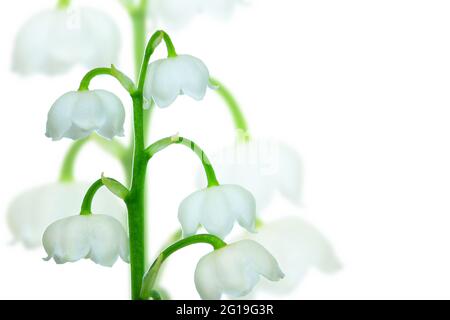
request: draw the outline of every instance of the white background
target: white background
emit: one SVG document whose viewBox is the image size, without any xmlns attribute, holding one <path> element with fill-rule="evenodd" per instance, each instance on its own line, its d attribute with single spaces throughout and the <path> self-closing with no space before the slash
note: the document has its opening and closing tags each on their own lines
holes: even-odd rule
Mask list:
<svg viewBox="0 0 450 320">
<path fill-rule="evenodd" d="M 312 271 L 294 294 L 276 298 L 450 298 L 450 164 L 449 140 L 450 98 L 450 2 L 434 0 L 253 0 L 251 5 L 239 8 L 231 20 L 225 22 L 201 17 L 187 28 L 173 33 L 173 39 L 179 52 L 196 55 L 205 61 L 213 74 L 221 79 L 235 92 L 247 115 L 254 136 L 277 137 L 295 147 L 301 155 L 305 165 L 305 181 L 302 208 L 297 208 L 278 198 L 264 218 L 271 219 L 284 215 L 298 214 L 321 230 L 333 244 L 345 267 L 339 274 L 328 276 Z M 34 13 L 54 3 L 46 0 L 16 0 L 0 2 L 0 81 L 1 89 L 0 118 L 1 156 L 0 212 L 4 213 L 12 197 L 26 188 L 55 180 L 68 141 L 53 143 L 44 136 L 46 114 L 51 104 L 60 94 L 75 88 L 85 70 L 79 68 L 60 78 L 20 77 L 10 71 L 12 48 L 16 31 Z M 39 259 L 45 256 L 44 250 L 26 251 L 20 246 L 10 246 L 11 235 L 4 222 L 0 223 L 0 298 L 128 298 L 128 266 L 119 261 L 112 269 L 101 268 L 88 261 L 61 266 Z M 176 213 L 178 202 L 192 191 L 196 161 L 182 150 L 174 148 L 160 156 L 151 166 L 151 236 L 153 253 L 177 224 Z M 184 97 L 169 109 L 156 111 L 153 139 L 178 132 L 197 141 L 210 151 L 233 141 L 233 129 L 225 107 L 214 94 L 209 93 L 206 99 L 198 104 Z M 192 275 L 197 259 L 205 248 L 186 251 L 170 260 L 163 283 L 176 298 L 197 298 Z M 111 176 L 122 176 L 116 164 L 92 146 L 83 152 L 77 171 L 79 179 L 94 181 L 103 170 Z M 121 27 L 123 43 L 120 68 L 132 72 L 130 30 L 127 18 L 117 0 L 73 1 L 99 7 L 110 13 Z M 112 81 L 97 81 L 97 86 L 119 91 Z"/>
</svg>

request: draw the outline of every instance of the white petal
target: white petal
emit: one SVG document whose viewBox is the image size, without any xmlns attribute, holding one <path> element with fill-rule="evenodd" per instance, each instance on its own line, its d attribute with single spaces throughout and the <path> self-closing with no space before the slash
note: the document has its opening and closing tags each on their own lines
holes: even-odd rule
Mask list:
<svg viewBox="0 0 450 320">
<path fill-rule="evenodd" d="M 230 204 L 223 192 L 223 186 L 218 186 L 209 188 L 203 191 L 205 195 L 202 205 L 201 212 L 200 222 L 208 232 L 221 238 L 223 238 L 231 232 L 236 218 L 230 208 Z"/>
<path fill-rule="evenodd" d="M 78 100 L 77 92 L 72 91 L 65 94 L 56 100 L 49 111 L 47 121 L 46 136 L 51 138 L 54 140 L 60 140 L 64 136 L 65 132 L 69 130 L 72 126 L 72 121 L 71 117 L 73 109 Z"/>
<path fill-rule="evenodd" d="M 106 118 L 106 114 L 103 109 L 102 100 L 98 98 L 94 91 L 81 91 L 76 93 L 78 99 L 72 111 L 71 119 L 74 125 L 75 125 L 82 130 L 87 131 L 93 131 L 105 124 Z"/>
<path fill-rule="evenodd" d="M 51 224 L 44 233 L 43 238 L 43 245 L 49 257 L 53 257 L 57 263 L 75 262 L 87 256 L 90 250 L 88 231 L 88 222 L 85 217 L 77 216 L 66 218 L 57 221 Z"/>
<path fill-rule="evenodd" d="M 278 281 L 282 279 L 285 275 L 281 270 L 277 261 L 271 253 L 264 247 L 260 244 L 254 241 L 248 240 L 244 240 L 237 243 L 241 248 L 241 250 L 245 252 L 249 255 L 249 259 L 251 259 L 253 268 L 260 274 L 269 280 L 274 281 Z"/>
<path fill-rule="evenodd" d="M 144 90 L 146 99 L 150 100 L 153 99 L 158 107 L 163 108 L 167 107 L 173 103 L 181 92 L 181 85 L 178 71 L 176 67 L 177 66 L 175 58 L 167 58 L 169 59 L 158 60 L 150 64 L 147 73 L 147 77 Z"/>
<path fill-rule="evenodd" d="M 83 139 L 91 135 L 92 131 L 93 130 L 85 130 L 72 123 L 72 126 L 64 133 L 64 137 L 74 140 L 78 140 Z"/>
<path fill-rule="evenodd" d="M 256 216 L 256 204 L 255 199 L 251 193 L 247 190 L 237 185 L 223 185 L 222 189 L 227 198 L 229 208 L 241 226 L 251 232 L 255 232 Z"/>
<path fill-rule="evenodd" d="M 194 235 L 197 231 L 198 227 L 200 223 L 201 212 L 205 196 L 203 192 L 199 191 L 199 192 L 194 193 L 182 201 L 179 207 L 178 214 L 178 218 L 183 230 L 183 236 L 186 237 Z"/>
<path fill-rule="evenodd" d="M 105 266 L 111 267 L 116 261 L 119 255 L 121 245 L 120 240 L 124 240 L 122 236 L 124 233 L 122 225 L 116 220 L 106 216 L 98 215 L 93 215 L 90 218 L 89 232 L 90 248 L 90 259 L 96 263 Z"/>
<path fill-rule="evenodd" d="M 99 126 L 98 133 L 102 136 L 108 139 L 112 139 L 116 136 L 123 136 L 124 130 L 123 126 L 125 119 L 125 112 L 124 107 L 120 99 L 116 96 L 107 91 L 103 90 L 95 90 L 94 92 L 97 97 L 101 100 L 102 112 L 106 118 L 103 124 Z"/>
<path fill-rule="evenodd" d="M 217 280 L 219 276 L 216 271 L 216 267 L 217 265 L 213 259 L 210 255 L 205 255 L 207 256 L 202 257 L 198 263 L 195 271 L 194 278 L 196 288 L 202 299 L 207 300 L 219 300 L 222 294 L 221 288 Z"/>
<path fill-rule="evenodd" d="M 118 240 L 119 242 L 119 255 L 124 262 L 129 263 L 130 261 L 130 251 L 129 241 L 126 233 L 125 232 L 121 232 Z"/>
<path fill-rule="evenodd" d="M 199 59 L 195 57 L 188 55 L 180 55 L 176 58 L 177 60 L 177 67 L 180 79 L 181 79 L 181 89 L 183 93 L 191 97 L 196 100 L 201 100 L 205 97 L 206 93 L 209 83 L 209 72 L 205 64 Z"/>
<path fill-rule="evenodd" d="M 223 293 L 224 293 L 233 297 L 237 297 L 245 295 L 249 293 L 257 283 L 259 280 L 259 275 L 254 268 L 254 264 L 250 256 L 251 252 L 244 250 L 246 248 L 239 243 L 234 243 L 225 248 L 229 250 L 215 251 L 214 253 L 216 257 L 216 264 L 220 267 L 219 278 L 219 283 L 221 284 Z"/>
</svg>

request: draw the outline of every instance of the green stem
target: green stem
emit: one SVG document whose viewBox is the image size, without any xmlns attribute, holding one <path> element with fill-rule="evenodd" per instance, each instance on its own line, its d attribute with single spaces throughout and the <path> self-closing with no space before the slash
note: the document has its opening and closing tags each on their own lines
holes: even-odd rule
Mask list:
<svg viewBox="0 0 450 320">
<path fill-rule="evenodd" d="M 234 124 L 237 131 L 238 139 L 245 141 L 250 140 L 249 130 L 247 122 L 245 117 L 240 107 L 238 102 L 229 89 L 216 79 L 211 78 L 210 81 L 213 85 L 217 87 L 215 91 L 224 101 L 228 107 L 233 119 Z"/>
<path fill-rule="evenodd" d="M 103 179 L 100 179 L 93 183 L 86 193 L 86 194 L 83 200 L 81 208 L 81 215 L 91 215 L 92 213 L 92 205 L 93 199 L 96 193 L 104 184 L 102 180 Z"/>
<path fill-rule="evenodd" d="M 62 164 L 60 172 L 59 181 L 65 183 L 73 182 L 75 180 L 74 175 L 76 161 L 80 153 L 83 148 L 88 142 L 93 141 L 97 143 L 102 149 L 120 160 L 128 180 L 129 180 L 129 168 L 130 166 L 126 149 L 121 143 L 115 140 L 108 141 L 94 134 L 89 137 L 84 139 L 75 141 L 70 147 L 65 156 Z"/>
<path fill-rule="evenodd" d="M 139 85 L 137 90 L 131 94 L 133 101 L 133 126 L 134 130 L 133 149 L 133 157 L 132 178 L 130 191 L 128 196 L 125 200 L 128 211 L 129 234 L 130 240 L 130 253 L 131 279 L 132 299 L 137 300 L 141 299 L 141 287 L 145 269 L 146 260 L 145 205 L 145 183 L 148 160 L 145 150 L 144 123 L 144 105 L 143 89 L 149 61 L 154 51 L 161 42 L 164 37 L 164 32 L 159 31 L 154 34 L 148 42 L 139 75 Z"/>
<path fill-rule="evenodd" d="M 162 265 L 166 259 L 176 252 L 188 246 L 201 243 L 210 244 L 216 251 L 228 245 L 224 241 L 217 237 L 213 235 L 207 234 L 202 234 L 189 237 L 181 240 L 173 244 L 160 253 L 158 257 L 152 265 L 149 270 L 146 274 L 143 280 L 142 291 L 141 298 L 148 298 L 150 297 L 159 272 Z"/>
<path fill-rule="evenodd" d="M 219 184 L 213 167 L 209 159 L 203 150 L 194 142 L 188 139 L 181 137 L 176 136 L 174 137 L 170 137 L 164 138 L 156 142 L 151 145 L 145 150 L 148 161 L 156 154 L 169 146 L 174 144 L 178 144 L 183 145 L 189 148 L 198 156 L 202 163 L 207 179 L 208 183 L 208 187 L 218 186 Z"/>
<path fill-rule="evenodd" d="M 146 254 L 145 219 L 145 179 L 147 167 L 147 158 L 145 152 L 143 122 L 143 96 L 142 92 L 137 92 L 133 97 L 134 134 L 134 150 L 131 189 L 129 195 L 126 199 L 126 204 L 128 209 L 129 225 L 130 247 L 131 280 L 132 292 L 132 300 L 141 299 L 140 295 L 143 276 L 145 271 Z"/>
<path fill-rule="evenodd" d="M 63 161 L 62 168 L 61 166 L 59 181 L 65 183 L 74 182 L 74 169 L 76 160 L 78 155 L 82 148 L 89 140 L 89 137 L 84 139 L 75 141 L 71 146 L 67 152 Z"/>
<path fill-rule="evenodd" d="M 142 9 L 137 9 L 130 11 L 130 15 L 132 23 L 134 48 L 134 56 L 135 76 L 135 80 L 137 81 L 144 55 L 146 42 L 146 8 L 140 8 Z M 141 5 L 143 6 L 146 1 L 142 1 Z"/>
</svg>

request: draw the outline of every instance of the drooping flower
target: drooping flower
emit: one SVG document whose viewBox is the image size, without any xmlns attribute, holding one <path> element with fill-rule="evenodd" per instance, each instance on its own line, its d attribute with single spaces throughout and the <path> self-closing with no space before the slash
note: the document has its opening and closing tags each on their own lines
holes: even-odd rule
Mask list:
<svg viewBox="0 0 450 320">
<path fill-rule="evenodd" d="M 60 97 L 53 105 L 48 114 L 46 136 L 55 140 L 59 140 L 64 137 L 76 140 L 84 138 L 95 132 L 108 139 L 112 139 L 116 136 L 123 136 L 124 129 L 125 111 L 122 103 L 119 98 L 109 91 L 101 90 L 93 90 L 91 91 L 75 91 L 69 92 Z"/>
<path fill-rule="evenodd" d="M 235 185 L 221 185 L 203 189 L 192 194 L 182 201 L 179 207 L 178 218 L 182 226 L 184 237 L 195 235 L 200 224 L 210 233 L 219 237 L 223 238 L 230 233 L 236 221 L 244 228 L 251 232 L 255 229 L 256 212 L 255 207 L 255 200 L 251 193 L 242 187 Z"/>
<path fill-rule="evenodd" d="M 150 2 L 150 16 L 160 22 L 164 25 L 169 27 L 178 28 L 185 26 L 196 16 L 202 14 L 206 14 L 211 15 L 216 18 L 229 18 L 234 11 L 236 6 L 242 3 L 242 0 L 154 0 Z"/>
<path fill-rule="evenodd" d="M 26 22 L 17 35 L 13 56 L 13 68 L 16 72 L 27 75 L 36 73 L 49 74 L 57 74 L 65 72 L 74 66 L 78 64 L 91 68 L 109 65 L 116 62 L 120 45 L 120 40 L 118 28 L 110 17 L 95 9 L 89 8 L 79 8 L 75 10 L 56 8 L 39 13 Z"/>
<path fill-rule="evenodd" d="M 62 218 L 68 217 L 79 210 L 84 196 L 90 185 L 87 183 L 78 182 L 74 183 L 54 183 L 40 186 L 26 191 L 17 196 L 10 205 L 7 211 L 7 221 L 15 241 L 22 243 L 27 248 L 36 248 L 42 244 L 42 237 L 45 230 L 50 224 Z M 124 208 L 114 195 L 106 189 L 100 189 L 96 195 L 93 204 L 93 209 L 98 212 L 104 212 L 121 222 L 125 228 L 127 224 L 126 213 Z"/>
<path fill-rule="evenodd" d="M 247 240 L 242 240 L 212 252 L 200 259 L 195 271 L 195 285 L 202 299 L 215 300 L 220 299 L 223 293 L 233 297 L 238 297 L 246 295 L 255 287 L 259 280 L 261 275 L 271 281 L 278 281 L 284 277 L 284 275 L 274 257 L 262 246 L 255 241 Z"/>
<path fill-rule="evenodd" d="M 290 216 L 266 224 L 255 234 L 249 235 L 248 239 L 256 241 L 269 250 L 277 260 L 286 276 L 284 279 L 276 283 L 268 282 L 261 282 L 261 288 L 264 288 L 271 292 L 288 293 L 296 288 L 310 270 L 316 269 L 324 273 L 330 274 L 340 270 L 341 264 L 328 240 L 313 226 L 299 218 L 294 216 Z"/>
<path fill-rule="evenodd" d="M 54 259 L 56 263 L 61 264 L 69 262 L 75 262 L 84 258 L 92 261 L 103 266 L 111 267 L 116 261 L 119 256 L 126 262 L 129 262 L 129 244 L 127 235 L 122 225 L 115 219 L 109 216 L 103 215 L 77 215 L 59 220 L 51 224 L 44 233 L 42 241 L 48 256 L 46 260 Z"/>
<path fill-rule="evenodd" d="M 247 189 L 255 196 L 258 215 L 262 209 L 267 207 L 275 194 L 278 192 L 294 204 L 298 204 L 300 200 L 303 178 L 303 171 L 301 159 L 297 152 L 290 147 L 283 143 L 274 141 L 261 139 L 262 140 L 252 140 L 248 142 L 238 142 L 234 145 L 226 148 L 211 157 L 217 175 L 221 177 L 222 182 L 241 185 Z M 203 185 L 203 175 L 198 174 L 199 180 L 197 185 Z"/>
<path fill-rule="evenodd" d="M 153 100 L 157 106 L 164 108 L 169 106 L 176 100 L 178 96 L 184 94 L 189 96 L 196 100 L 202 100 L 206 93 L 209 83 L 210 78 L 208 69 L 204 63 L 198 58 L 188 55 L 178 55 L 176 56 L 158 60 L 151 63 L 148 68 L 144 91 L 145 98 L 150 101 Z"/>
</svg>

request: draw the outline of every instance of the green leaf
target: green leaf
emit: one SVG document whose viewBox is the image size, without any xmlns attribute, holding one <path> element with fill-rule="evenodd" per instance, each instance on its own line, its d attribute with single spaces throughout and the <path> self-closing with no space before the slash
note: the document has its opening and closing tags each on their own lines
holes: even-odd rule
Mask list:
<svg viewBox="0 0 450 320">
<path fill-rule="evenodd" d="M 112 193 L 118 197 L 123 200 L 128 196 L 129 192 L 129 190 L 122 184 L 116 180 L 111 178 L 104 177 L 103 173 L 101 179 L 105 187 L 107 187 Z"/>
</svg>

